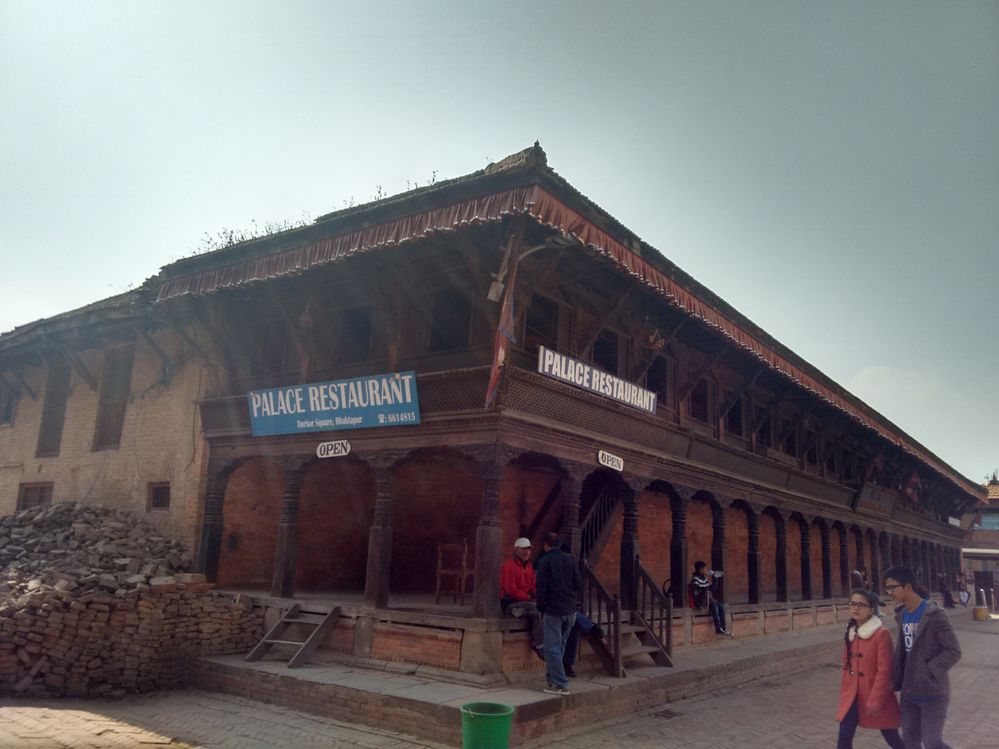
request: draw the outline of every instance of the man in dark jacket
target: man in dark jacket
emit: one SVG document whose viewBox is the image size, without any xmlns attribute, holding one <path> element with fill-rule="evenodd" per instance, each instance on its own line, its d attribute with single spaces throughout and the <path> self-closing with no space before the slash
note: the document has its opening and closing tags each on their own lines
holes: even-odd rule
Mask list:
<svg viewBox="0 0 999 749">
<path fill-rule="evenodd" d="M 916 590 L 917 582 L 913 571 L 904 567 L 892 567 L 884 572 L 885 590 L 897 606 L 896 615 L 900 627 L 893 662 L 893 689 L 901 692 L 902 734 L 906 749 L 949 749 L 942 737 L 950 693 L 948 671 L 960 660 L 961 652 L 956 635 L 946 613 L 933 602 L 922 598 Z"/>
<path fill-rule="evenodd" d="M 543 617 L 544 635 L 544 653 L 547 666 L 547 685 L 544 691 L 552 694 L 569 695 L 568 683 L 563 664 L 565 645 L 575 621 L 581 583 L 578 566 L 574 558 L 560 549 L 559 536 L 555 533 L 548 533 L 544 539 L 544 554 L 538 561 L 536 573 L 537 606 Z"/>
</svg>

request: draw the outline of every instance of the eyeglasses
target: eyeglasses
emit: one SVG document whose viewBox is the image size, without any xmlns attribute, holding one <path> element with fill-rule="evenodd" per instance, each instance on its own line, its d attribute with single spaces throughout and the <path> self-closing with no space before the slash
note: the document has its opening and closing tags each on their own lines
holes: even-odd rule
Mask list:
<svg viewBox="0 0 999 749">
<path fill-rule="evenodd" d="M 872 606 L 868 603 L 864 602 L 851 601 L 847 604 L 852 608 L 869 608 Z"/>
<path fill-rule="evenodd" d="M 896 589 L 904 586 L 901 584 L 887 584 L 885 587 L 885 592 L 890 594 Z"/>
</svg>

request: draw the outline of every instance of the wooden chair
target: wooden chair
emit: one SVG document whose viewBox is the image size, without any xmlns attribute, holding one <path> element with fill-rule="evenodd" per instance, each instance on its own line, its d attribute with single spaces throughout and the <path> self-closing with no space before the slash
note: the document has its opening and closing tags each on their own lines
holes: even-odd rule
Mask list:
<svg viewBox="0 0 999 749">
<path fill-rule="evenodd" d="M 460 543 L 438 543 L 437 554 L 435 604 L 439 604 L 442 595 L 450 594 L 459 605 L 464 605 L 467 577 L 473 573 L 468 568 L 468 543 L 466 538 Z"/>
</svg>

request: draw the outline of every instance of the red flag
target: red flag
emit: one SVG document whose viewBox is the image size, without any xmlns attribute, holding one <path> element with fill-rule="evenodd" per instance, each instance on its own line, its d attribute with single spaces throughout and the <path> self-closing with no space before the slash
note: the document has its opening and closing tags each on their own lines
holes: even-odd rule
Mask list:
<svg viewBox="0 0 999 749">
<path fill-rule="evenodd" d="M 507 274 L 507 281 L 498 325 L 494 343 L 494 352 L 490 376 L 485 399 L 485 409 L 492 407 L 498 395 L 502 372 L 505 364 L 510 344 L 517 342 L 513 328 L 515 319 L 514 304 L 514 292 L 519 254 L 519 243 L 515 243 L 513 247 L 510 267 Z"/>
</svg>

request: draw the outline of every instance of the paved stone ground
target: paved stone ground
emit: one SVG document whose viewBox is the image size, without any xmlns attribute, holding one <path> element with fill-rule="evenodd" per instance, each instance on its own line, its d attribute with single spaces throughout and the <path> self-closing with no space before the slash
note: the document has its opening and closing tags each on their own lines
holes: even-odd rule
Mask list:
<svg viewBox="0 0 999 749">
<path fill-rule="evenodd" d="M 435 748 L 441 745 L 389 731 L 362 727 L 233 696 L 186 690 L 120 700 L 0 701 L 0 746 L 4 749 L 72 747 L 145 747 L 261 749 L 268 747 L 351 747 L 373 749 Z M 548 749 L 656 748 L 674 746 L 692 749 L 774 749 L 834 746 L 837 728 L 834 713 L 839 676 L 838 668 L 823 666 L 775 680 L 765 680 L 662 706 L 658 709 L 567 733 L 548 736 L 531 745 Z M 999 749 L 999 622 L 979 623 L 956 621 L 965 656 L 952 674 L 954 693 L 945 737 L 955 749 Z M 855 748 L 872 749 L 886 746 L 877 731 L 859 730 Z"/>
</svg>

